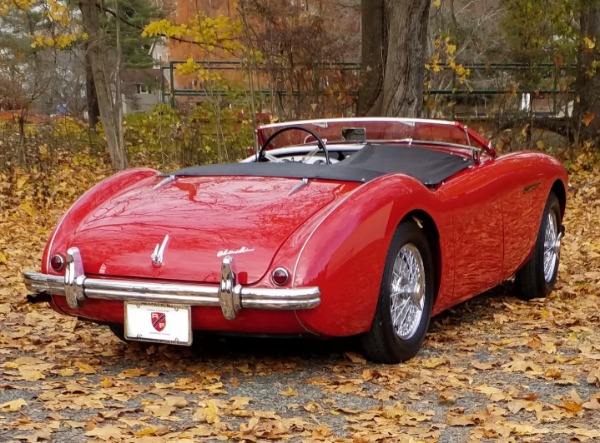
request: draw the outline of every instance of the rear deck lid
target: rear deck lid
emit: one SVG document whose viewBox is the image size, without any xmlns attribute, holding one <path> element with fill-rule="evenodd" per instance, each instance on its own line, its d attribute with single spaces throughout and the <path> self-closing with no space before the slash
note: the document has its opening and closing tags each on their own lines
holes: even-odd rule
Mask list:
<svg viewBox="0 0 600 443">
<path fill-rule="evenodd" d="M 131 189 L 113 197 L 85 217 L 71 237 L 68 246 L 77 246 L 81 252 L 86 274 L 116 277 L 143 278 L 204 282 L 215 282 L 219 281 L 221 261 L 225 255 L 233 255 L 241 283 L 250 284 L 257 281 L 265 274 L 276 252 L 289 235 L 313 215 L 360 184 L 321 180 L 303 180 L 297 178 L 204 176 L 200 177 L 177 177 L 158 187 L 161 177 L 153 185 Z M 153 264 L 152 253 L 163 244 L 162 265 Z"/>
</svg>

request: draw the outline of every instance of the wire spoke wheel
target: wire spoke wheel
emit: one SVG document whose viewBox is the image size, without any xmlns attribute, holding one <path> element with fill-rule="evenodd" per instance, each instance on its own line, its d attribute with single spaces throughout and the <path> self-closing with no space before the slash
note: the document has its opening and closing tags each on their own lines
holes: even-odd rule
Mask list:
<svg viewBox="0 0 600 443">
<path fill-rule="evenodd" d="M 422 319 L 425 296 L 425 274 L 423 260 L 417 247 L 412 244 L 406 244 L 401 248 L 396 257 L 393 267 L 393 276 L 390 287 L 390 308 L 393 330 L 399 338 L 405 340 L 411 338 L 415 333 Z"/>
<path fill-rule="evenodd" d="M 408 360 L 418 353 L 428 329 L 434 298 L 434 267 L 431 247 L 424 228 L 411 220 L 406 220 L 398 226 L 389 247 L 383 272 L 378 300 L 370 330 L 365 333 L 362 338 L 363 350 L 367 357 L 374 361 L 386 363 L 396 363 Z"/>
<path fill-rule="evenodd" d="M 544 278 L 547 283 L 552 280 L 554 272 L 557 262 L 559 259 L 561 240 L 559 233 L 557 218 L 555 212 L 549 212 L 547 220 L 547 224 L 545 233 L 543 262 L 544 270 Z"/>
<path fill-rule="evenodd" d="M 542 217 L 537 237 L 530 259 L 517 271 L 515 279 L 515 288 L 517 296 L 525 300 L 547 296 L 555 286 L 559 267 L 561 242 L 563 234 L 562 223 L 562 213 L 560 203 L 555 193 L 551 192 L 546 203 Z"/>
</svg>

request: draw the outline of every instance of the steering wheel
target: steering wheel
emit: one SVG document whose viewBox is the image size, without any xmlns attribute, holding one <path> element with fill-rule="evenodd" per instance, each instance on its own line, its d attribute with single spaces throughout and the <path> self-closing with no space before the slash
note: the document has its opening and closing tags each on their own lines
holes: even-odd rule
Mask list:
<svg viewBox="0 0 600 443">
<path fill-rule="evenodd" d="M 326 164 L 331 164 L 331 162 L 328 151 L 326 145 L 320 137 L 312 130 L 302 126 L 289 126 L 278 130 L 271 135 L 267 139 L 261 147 L 258 153 L 257 161 L 259 162 L 269 158 L 269 154 L 266 152 L 266 148 L 275 137 L 284 132 L 291 130 L 299 130 L 307 132 L 311 135 L 317 140 L 317 144 L 318 148 L 324 151 Z"/>
</svg>

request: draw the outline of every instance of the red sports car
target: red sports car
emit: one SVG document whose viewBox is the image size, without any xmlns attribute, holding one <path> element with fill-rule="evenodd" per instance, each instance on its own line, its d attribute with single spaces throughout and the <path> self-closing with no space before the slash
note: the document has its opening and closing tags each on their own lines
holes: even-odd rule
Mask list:
<svg viewBox="0 0 600 443">
<path fill-rule="evenodd" d="M 557 276 L 568 173 L 556 159 L 538 152 L 517 152 L 499 156 L 481 136 L 457 122 L 386 118 L 353 118 L 288 122 L 261 126 L 256 132 L 261 149 L 245 162 L 194 167 L 166 174 L 149 169 L 130 169 L 104 180 L 81 197 L 64 216 L 50 237 L 43 255 L 41 273 L 27 272 L 24 277 L 32 301 L 48 301 L 55 311 L 109 325 L 123 339 L 190 345 L 194 331 L 269 335 L 360 336 L 365 356 L 380 362 L 399 362 L 413 357 L 421 347 L 431 316 L 515 276 L 516 293 L 526 299 L 545 296 L 553 289 Z"/>
</svg>

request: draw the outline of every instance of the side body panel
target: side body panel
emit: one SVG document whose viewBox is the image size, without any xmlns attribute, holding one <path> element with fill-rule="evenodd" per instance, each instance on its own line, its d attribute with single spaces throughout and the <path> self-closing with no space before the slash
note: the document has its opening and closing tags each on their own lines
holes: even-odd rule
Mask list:
<svg viewBox="0 0 600 443">
<path fill-rule="evenodd" d="M 495 160 L 489 160 L 468 170 L 444 184 L 443 189 L 446 198 L 445 205 L 452 208 L 454 225 L 453 244 L 455 251 L 455 261 L 454 286 L 452 298 L 453 304 L 494 286 L 502 281 L 503 237 L 502 201 L 506 194 L 502 179 L 491 170 L 495 168 Z"/>
<path fill-rule="evenodd" d="M 520 152 L 505 155 L 486 161 L 458 175 L 442 186 L 447 199 L 445 204 L 452 208 L 454 217 L 455 273 L 452 303 L 458 303 L 493 287 L 512 276 L 530 255 L 535 243 L 543 209 L 553 183 L 558 179 L 566 186 L 566 174 L 562 165 L 547 155 L 530 152 Z"/>
<path fill-rule="evenodd" d="M 509 278 L 525 263 L 532 253 L 541 221 L 543 211 L 548 197 L 555 183 L 566 193 L 568 177 L 566 171 L 559 161 L 551 157 L 533 152 L 522 151 L 505 155 L 498 159 L 497 175 L 507 177 L 503 185 L 510 191 L 503 203 L 504 235 L 505 252 L 503 262 L 503 279 Z"/>
</svg>

